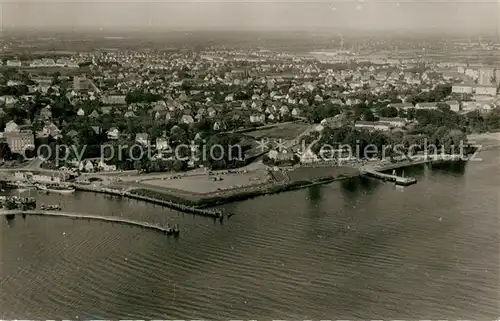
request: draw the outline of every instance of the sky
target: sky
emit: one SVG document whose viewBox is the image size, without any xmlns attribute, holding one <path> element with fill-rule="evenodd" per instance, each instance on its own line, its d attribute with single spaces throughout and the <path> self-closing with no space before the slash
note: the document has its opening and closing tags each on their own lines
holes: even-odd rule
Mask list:
<svg viewBox="0 0 500 321">
<path fill-rule="evenodd" d="M 326 31 L 342 28 L 365 30 L 433 30 L 456 31 L 482 31 L 499 32 L 500 7 L 499 0 L 433 0 L 345 0 L 341 1 L 253 0 L 185 0 L 181 1 L 161 0 L 151 1 L 109 0 L 105 1 L 89 0 L 81 1 L 59 0 L 0 0 L 1 8 L 1 26 L 8 28 L 47 28 L 96 29 L 137 28 L 197 30 L 202 29 L 241 30 L 301 30 L 320 29 Z"/>
</svg>

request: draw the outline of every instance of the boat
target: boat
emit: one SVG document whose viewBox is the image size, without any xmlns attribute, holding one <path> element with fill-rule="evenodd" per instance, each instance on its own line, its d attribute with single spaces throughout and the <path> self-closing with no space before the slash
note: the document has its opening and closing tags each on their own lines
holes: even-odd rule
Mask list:
<svg viewBox="0 0 500 321">
<path fill-rule="evenodd" d="M 417 183 L 417 181 L 415 178 L 409 177 L 404 177 L 404 172 L 403 170 L 402 177 L 397 177 L 395 183 L 396 185 L 403 186 L 407 186 L 412 185 Z"/>
<path fill-rule="evenodd" d="M 36 187 L 38 190 L 42 190 L 45 191 L 47 190 L 47 186 L 42 184 L 37 184 Z"/>
<path fill-rule="evenodd" d="M 56 204 L 54 205 L 46 205 L 42 204 L 40 207 L 41 210 L 61 210 L 61 206 Z"/>
<path fill-rule="evenodd" d="M 47 185 L 44 190 L 55 193 L 64 194 L 71 194 L 75 192 L 75 188 L 69 186 L 55 185 Z"/>
</svg>

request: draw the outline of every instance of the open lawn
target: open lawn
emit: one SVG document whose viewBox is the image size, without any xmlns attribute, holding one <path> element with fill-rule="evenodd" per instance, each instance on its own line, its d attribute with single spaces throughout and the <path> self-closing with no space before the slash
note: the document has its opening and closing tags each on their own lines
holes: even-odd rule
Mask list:
<svg viewBox="0 0 500 321">
<path fill-rule="evenodd" d="M 266 138 L 277 139 L 281 138 L 289 140 L 295 138 L 307 129 L 309 126 L 308 124 L 300 123 L 286 123 L 288 124 L 277 125 L 276 127 L 263 129 L 258 130 L 246 133 L 246 135 L 250 136 L 256 139 Z"/>
<path fill-rule="evenodd" d="M 191 176 L 174 179 L 154 179 L 141 182 L 143 186 L 157 187 L 187 191 L 192 193 L 203 194 L 213 192 L 219 189 L 222 190 L 236 188 L 256 184 L 260 184 L 266 181 L 266 170 L 259 170 L 255 171 L 250 171 L 246 173 L 236 174 L 215 175 L 211 176 L 207 175 Z M 214 177 L 221 177 L 222 181 L 213 181 Z"/>
</svg>

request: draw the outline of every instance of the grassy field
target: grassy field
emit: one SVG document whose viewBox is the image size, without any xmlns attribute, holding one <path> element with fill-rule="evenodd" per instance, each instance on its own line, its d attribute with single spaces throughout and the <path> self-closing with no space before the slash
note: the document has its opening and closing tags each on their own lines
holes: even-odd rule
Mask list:
<svg viewBox="0 0 500 321">
<path fill-rule="evenodd" d="M 141 182 L 143 186 L 149 186 L 158 188 L 173 189 L 185 191 L 192 193 L 201 194 L 210 193 L 219 190 L 223 190 L 258 184 L 262 183 L 266 181 L 266 171 L 261 170 L 244 173 L 234 174 L 216 175 L 212 176 L 204 175 L 183 177 L 178 179 L 154 179 Z M 221 177 L 222 181 L 214 181 L 211 177 Z"/>
<path fill-rule="evenodd" d="M 279 138 L 286 139 L 293 139 L 307 129 L 309 125 L 301 123 L 289 123 L 287 124 L 283 124 L 272 128 L 268 128 L 254 131 L 246 133 L 246 135 L 250 136 L 256 139 L 260 139 L 266 137 L 266 138 L 279 139 Z"/>
</svg>

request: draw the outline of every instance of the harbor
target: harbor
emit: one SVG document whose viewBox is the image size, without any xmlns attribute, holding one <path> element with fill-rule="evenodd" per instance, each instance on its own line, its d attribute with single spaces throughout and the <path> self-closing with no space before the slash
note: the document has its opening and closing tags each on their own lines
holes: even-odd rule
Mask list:
<svg viewBox="0 0 500 321">
<path fill-rule="evenodd" d="M 78 184 L 73 184 L 74 188 L 79 191 L 91 192 L 104 194 L 121 197 L 125 197 L 136 200 L 148 202 L 154 204 L 163 206 L 186 213 L 202 216 L 215 218 L 220 219 L 224 217 L 224 213 L 222 210 L 214 209 L 204 209 L 186 205 L 170 201 L 168 201 L 141 195 L 127 191 L 102 187 L 96 187 L 86 186 Z"/>
</svg>

